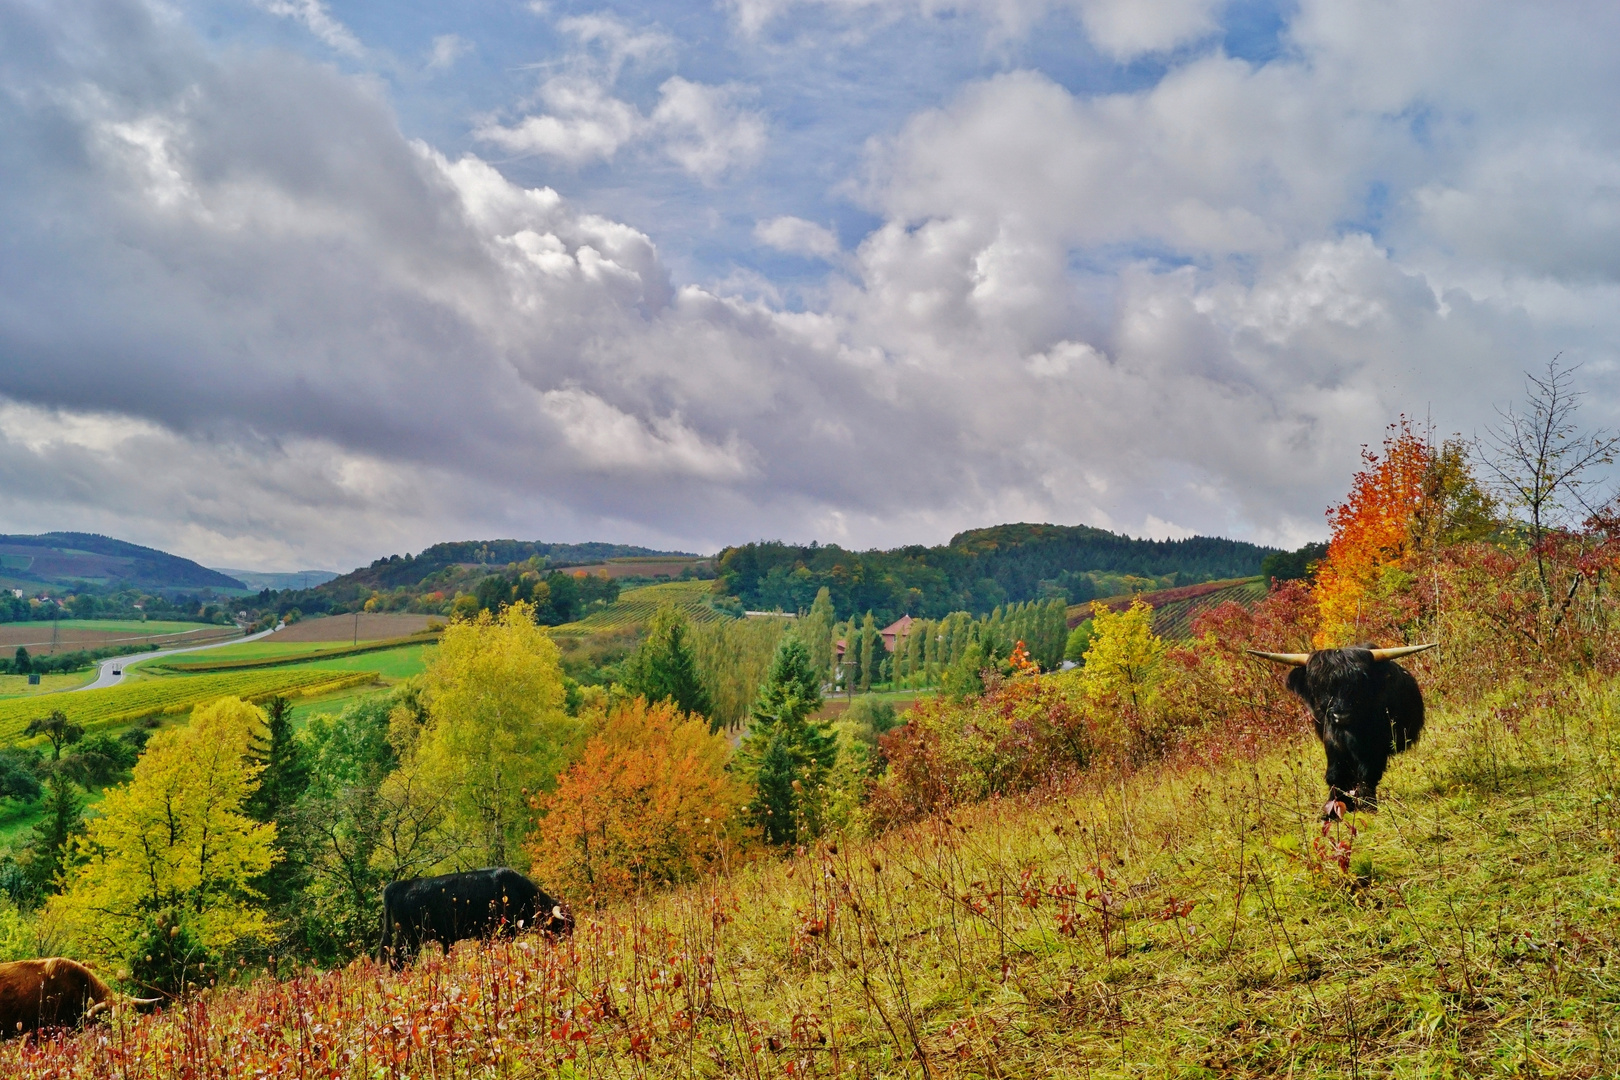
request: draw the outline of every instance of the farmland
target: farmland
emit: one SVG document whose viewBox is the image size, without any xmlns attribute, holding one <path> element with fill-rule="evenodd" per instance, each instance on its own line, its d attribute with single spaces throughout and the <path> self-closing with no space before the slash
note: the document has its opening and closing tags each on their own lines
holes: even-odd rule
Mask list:
<svg viewBox="0 0 1620 1080">
<path fill-rule="evenodd" d="M 732 617 L 710 606 L 707 600 L 714 595 L 711 583 L 700 581 L 662 583 L 624 591 L 616 602 L 582 620 L 556 627 L 552 632 L 560 636 L 572 636 L 629 631 L 646 623 L 660 606 L 667 603 L 675 605 L 694 623 L 706 623 Z"/>
<path fill-rule="evenodd" d="M 148 679 L 107 688 L 49 697 L 0 700 L 0 744 L 14 742 L 24 727 L 46 709 L 59 709 L 72 721 L 89 731 L 115 727 L 150 716 L 178 714 L 223 696 L 236 696 L 251 700 L 263 700 L 273 696 L 313 696 L 375 681 L 379 677 L 376 670 L 333 670 L 314 666 L 249 672 Z"/>
<path fill-rule="evenodd" d="M 236 627 L 192 622 L 112 620 L 62 620 L 56 623 L 38 621 L 0 624 L 0 650 L 9 653 L 20 646 L 37 655 L 51 655 L 55 653 L 97 649 L 126 645 L 135 648 L 149 644 L 164 646 L 195 644 L 226 639 L 241 633 Z"/>
</svg>

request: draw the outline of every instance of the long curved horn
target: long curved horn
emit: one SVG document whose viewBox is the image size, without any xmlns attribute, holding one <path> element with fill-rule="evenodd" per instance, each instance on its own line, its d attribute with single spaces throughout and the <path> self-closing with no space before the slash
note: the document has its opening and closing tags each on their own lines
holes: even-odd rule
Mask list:
<svg viewBox="0 0 1620 1080">
<path fill-rule="evenodd" d="M 1292 666 L 1305 666 L 1310 658 L 1310 653 L 1275 653 L 1251 649 L 1244 650 L 1252 655 L 1277 663 Z"/>
<path fill-rule="evenodd" d="M 1420 645 L 1377 649 L 1370 650 L 1375 661 L 1393 660 L 1416 654 L 1438 647 L 1439 642 Z"/>
</svg>

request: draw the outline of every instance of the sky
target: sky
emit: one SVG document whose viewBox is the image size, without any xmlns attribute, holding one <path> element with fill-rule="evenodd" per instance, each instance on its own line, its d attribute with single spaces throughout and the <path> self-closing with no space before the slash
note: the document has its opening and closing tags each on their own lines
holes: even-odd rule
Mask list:
<svg viewBox="0 0 1620 1080">
<path fill-rule="evenodd" d="M 658 3 L 491 0 L 0 0 L 0 532 L 98 531 L 221 566 L 343 569 L 450 539 L 606 540 L 701 552 L 762 537 L 863 547 L 944 542 L 957 530 L 1019 520 L 1090 524 L 1140 536 L 1222 535 L 1291 547 L 1320 537 L 1361 456 L 1404 413 L 1444 435 L 1481 433 L 1554 355 L 1575 368 L 1586 426 L 1620 426 L 1620 12 L 1615 3 L 1282 3 L 1206 0 L 724 0 Z"/>
</svg>

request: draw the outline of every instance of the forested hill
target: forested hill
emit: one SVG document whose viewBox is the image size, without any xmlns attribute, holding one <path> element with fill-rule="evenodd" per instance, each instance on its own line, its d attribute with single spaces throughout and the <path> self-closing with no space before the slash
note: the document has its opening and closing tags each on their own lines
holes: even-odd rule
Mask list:
<svg viewBox="0 0 1620 1080">
<path fill-rule="evenodd" d="M 840 619 L 872 610 L 880 622 L 908 614 L 935 619 L 958 609 L 983 615 L 1002 603 L 1057 597 L 1076 603 L 1136 587 L 1164 587 L 1259 574 L 1261 561 L 1276 549 L 1228 539 L 1199 537 L 1170 541 L 1140 540 L 1092 527 L 1020 523 L 958 533 L 947 545 L 852 552 L 834 545 L 793 546 L 778 542 L 757 542 L 724 550 L 717 569 L 726 589 L 751 609 L 807 610 L 821 586 L 828 587 Z"/>
<path fill-rule="evenodd" d="M 96 534 L 73 532 L 54 532 L 36 535 L 0 535 L 0 579 L 19 583 L 66 584 L 84 582 L 96 585 L 120 584 L 147 590 L 184 589 L 243 589 L 242 582 L 176 555 Z"/>
<path fill-rule="evenodd" d="M 510 540 L 447 542 L 434 545 L 415 555 L 394 555 L 376 560 L 370 566 L 357 569 L 318 587 L 319 591 L 342 596 L 359 589 L 368 591 L 416 587 L 430 577 L 452 567 L 483 565 L 495 572 L 511 564 L 525 562 L 532 558 L 544 559 L 549 568 L 595 564 L 608 559 L 661 556 L 689 556 L 689 553 L 660 551 L 639 546 L 594 542 L 568 544 Z"/>
</svg>

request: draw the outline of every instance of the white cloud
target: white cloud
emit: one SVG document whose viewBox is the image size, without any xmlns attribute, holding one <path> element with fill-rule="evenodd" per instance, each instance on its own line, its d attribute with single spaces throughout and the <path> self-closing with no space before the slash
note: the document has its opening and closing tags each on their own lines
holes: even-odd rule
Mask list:
<svg viewBox="0 0 1620 1080">
<path fill-rule="evenodd" d="M 1207 36 L 1217 28 L 1213 13 L 1222 5 L 1218 0 L 1076 0 L 1081 20 L 1094 44 L 1102 51 L 1122 61 L 1147 53 L 1163 51 Z"/>
<path fill-rule="evenodd" d="M 798 311 L 745 272 L 706 287 L 677 281 L 658 245 L 674 226 L 656 213 L 611 215 L 469 153 L 455 158 L 406 137 L 373 83 L 276 51 L 216 59 L 132 3 L 116 48 L 71 18 L 0 35 L 0 118 L 10 133 L 0 207 L 11 267 L 0 324 L 7 404 L 0 412 L 0 511 L 18 527 L 74 525 L 164 542 L 231 566 L 230 545 L 286 544 L 289 561 L 343 565 L 451 535 L 616 536 L 687 546 L 837 528 L 854 544 L 944 538 L 957 528 L 1023 516 L 1148 531 L 1236 534 L 1294 544 L 1325 531 L 1319 508 L 1342 494 L 1358 448 L 1403 409 L 1466 432 L 1520 390 L 1518 371 L 1560 350 L 1586 366 L 1593 421 L 1615 420 L 1620 271 L 1614 262 L 1620 127 L 1606 106 L 1620 87 L 1609 38 L 1552 18 L 1538 29 L 1509 6 L 1458 20 L 1456 11 L 1408 9 L 1402 18 L 1305 3 L 1276 61 L 1255 65 L 1214 52 L 1172 58 L 1164 76 L 1129 92 L 1082 94 L 1032 70 L 973 80 L 874 140 L 858 194 L 877 224 L 851 249 L 768 191 L 730 190 L 713 208 L 753 222 L 754 242 L 837 261 Z M 588 59 L 548 74 L 528 108 L 478 130 L 488 146 L 568 163 L 679 164 L 701 178 L 732 177 L 759 152 L 766 126 L 749 91 L 636 69 L 656 48 L 603 23 L 569 29 Z M 1516 60 L 1473 22 L 1520 28 Z M 1183 39 L 1136 32 L 1131 49 Z"/>
<path fill-rule="evenodd" d="M 756 223 L 753 232 L 754 238 L 761 243 L 784 252 L 827 259 L 839 254 L 840 246 L 837 236 L 828 228 L 795 216 L 786 215 Z"/>
<path fill-rule="evenodd" d="M 687 172 L 709 184 L 734 168 L 744 167 L 756 160 L 767 139 L 763 117 L 741 104 L 748 94 L 738 86 L 706 86 L 675 76 L 660 86 L 660 100 L 650 119 L 662 131 L 664 152 Z"/>
<path fill-rule="evenodd" d="M 346 26 L 333 17 L 322 0 L 259 0 L 260 5 L 271 14 L 301 22 L 315 37 L 334 50 L 353 56 L 364 54 L 364 47 Z"/>
<path fill-rule="evenodd" d="M 427 60 L 426 67 L 431 70 L 450 70 L 460 58 L 473 51 L 472 43 L 458 35 L 452 33 L 435 36 L 432 41 L 432 47 Z"/>
<path fill-rule="evenodd" d="M 474 137 L 515 153 L 548 155 L 573 165 L 612 159 L 620 148 L 646 130 L 647 122 L 631 104 L 611 96 L 602 85 L 587 77 L 561 76 L 547 80 L 539 96 L 550 112 L 528 116 L 510 127 L 487 121 L 475 130 Z"/>
</svg>

